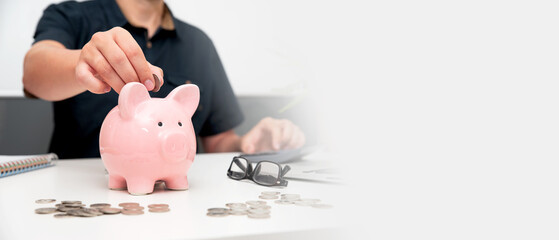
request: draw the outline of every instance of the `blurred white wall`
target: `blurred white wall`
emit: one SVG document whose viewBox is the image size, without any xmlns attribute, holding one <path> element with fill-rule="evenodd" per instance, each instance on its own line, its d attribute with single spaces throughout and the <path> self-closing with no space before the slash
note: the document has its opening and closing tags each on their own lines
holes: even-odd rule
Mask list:
<svg viewBox="0 0 559 240">
<path fill-rule="evenodd" d="M 341 29 L 348 18 L 352 18 L 354 13 L 343 9 L 352 8 L 350 3 L 314 0 L 298 1 L 294 0 L 276 1 L 248 0 L 229 1 L 225 0 L 168 0 L 167 2 L 175 16 L 204 30 L 214 41 L 235 91 L 240 95 L 281 95 L 297 93 L 312 80 L 317 78 L 316 73 L 321 64 L 329 62 L 334 57 L 338 47 L 336 44 L 345 37 Z M 48 5 L 60 1 L 44 0 L 22 0 L 20 1 L 0 1 L 0 69 L 3 79 L 0 83 L 0 96 L 22 96 L 22 66 L 24 55 L 31 45 L 34 31 L 42 12 Z"/>
</svg>

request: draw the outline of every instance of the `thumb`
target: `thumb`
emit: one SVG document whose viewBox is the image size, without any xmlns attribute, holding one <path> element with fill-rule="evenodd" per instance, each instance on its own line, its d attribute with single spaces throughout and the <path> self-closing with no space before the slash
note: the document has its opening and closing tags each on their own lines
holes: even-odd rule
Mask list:
<svg viewBox="0 0 559 240">
<path fill-rule="evenodd" d="M 164 83 L 163 76 L 163 70 L 160 68 L 151 64 L 152 63 L 148 63 L 149 65 L 149 67 L 153 75 L 155 81 L 154 86 L 153 92 L 158 92 L 163 84 Z"/>
</svg>

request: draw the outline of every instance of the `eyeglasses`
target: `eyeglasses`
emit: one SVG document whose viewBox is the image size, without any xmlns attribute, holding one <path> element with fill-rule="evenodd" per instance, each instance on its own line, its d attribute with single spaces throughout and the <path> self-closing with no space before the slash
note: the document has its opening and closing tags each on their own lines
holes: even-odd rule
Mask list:
<svg viewBox="0 0 559 240">
<path fill-rule="evenodd" d="M 247 159 L 242 157 L 238 156 L 233 158 L 233 159 L 227 173 L 228 177 L 236 180 L 249 179 L 260 185 L 269 186 L 287 186 L 288 181 L 283 179 L 283 177 L 291 168 L 287 165 L 283 168 L 278 164 L 273 162 L 267 161 L 262 161 L 258 162 L 253 170 L 252 165 Z"/>
</svg>

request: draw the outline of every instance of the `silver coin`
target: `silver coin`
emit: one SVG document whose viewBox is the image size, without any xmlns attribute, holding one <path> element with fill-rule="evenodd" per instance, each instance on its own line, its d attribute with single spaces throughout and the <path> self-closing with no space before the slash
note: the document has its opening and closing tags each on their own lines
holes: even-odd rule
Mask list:
<svg viewBox="0 0 559 240">
<path fill-rule="evenodd" d="M 71 218 L 75 216 L 64 213 L 60 213 L 58 214 L 57 214 L 52 215 L 56 218 Z"/>
<path fill-rule="evenodd" d="M 57 200 L 53 199 L 39 199 L 34 202 L 36 203 L 43 204 L 55 202 Z"/>
<path fill-rule="evenodd" d="M 279 200 L 276 200 L 275 203 L 280 204 L 286 205 L 291 204 L 293 204 L 293 202 L 288 200 L 284 200 L 283 199 Z"/>
<path fill-rule="evenodd" d="M 241 216 L 242 215 L 246 215 L 248 214 L 248 210 L 232 210 L 228 213 L 231 215 Z"/>
<path fill-rule="evenodd" d="M 258 200 L 255 200 L 251 201 L 246 201 L 246 204 L 251 205 L 266 205 L 266 202 L 264 201 Z"/>
<path fill-rule="evenodd" d="M 76 210 L 77 215 L 83 217 L 91 217 L 100 216 L 104 214 L 98 209 L 94 208 L 93 208 L 84 208 Z"/>
<path fill-rule="evenodd" d="M 268 209 L 250 209 L 248 210 L 249 214 L 269 214 L 272 212 Z"/>
<path fill-rule="evenodd" d="M 57 212 L 58 209 L 56 208 L 49 207 L 51 208 L 41 208 L 35 209 L 35 213 L 40 214 L 48 214 L 52 213 Z"/>
<path fill-rule="evenodd" d="M 282 194 L 281 197 L 281 199 L 286 200 L 291 200 L 291 201 L 300 199 L 300 195 L 298 194 Z"/>
<path fill-rule="evenodd" d="M 229 213 L 225 212 L 209 212 L 208 211 L 207 216 L 214 217 L 224 217 L 229 215 Z"/>
<path fill-rule="evenodd" d="M 270 214 L 253 214 L 249 213 L 247 216 L 250 218 L 261 219 L 269 218 L 271 217 Z"/>
<path fill-rule="evenodd" d="M 69 203 L 67 204 L 61 204 L 61 206 L 68 207 L 84 207 L 87 205 L 80 203 Z"/>
<path fill-rule="evenodd" d="M 210 208 L 206 210 L 208 211 L 208 213 L 227 213 L 231 210 L 230 209 L 224 208 Z"/>
<path fill-rule="evenodd" d="M 317 203 L 310 205 L 315 208 L 325 209 L 332 208 L 333 206 L 328 204 L 320 203 Z"/>
<path fill-rule="evenodd" d="M 59 210 L 57 211 L 66 212 L 70 210 L 77 210 L 83 208 L 81 207 L 69 207 L 61 206 L 57 208 Z"/>
<path fill-rule="evenodd" d="M 150 207 L 149 212 L 159 213 L 168 212 L 171 210 L 168 208 L 159 207 L 157 208 L 151 208 Z"/>
<path fill-rule="evenodd" d="M 97 203 L 93 204 L 90 204 L 90 207 L 93 208 L 106 208 L 111 206 L 111 204 L 107 203 Z"/>
<path fill-rule="evenodd" d="M 260 195 L 259 198 L 261 199 L 270 200 L 276 199 L 280 198 L 276 195 Z"/>
<path fill-rule="evenodd" d="M 265 191 L 260 194 L 262 195 L 276 195 L 276 196 L 280 194 L 280 192 L 274 191 Z"/>
<path fill-rule="evenodd" d="M 227 203 L 226 206 L 230 208 L 247 208 L 247 204 L 243 203 Z"/>
<path fill-rule="evenodd" d="M 62 204 L 82 204 L 82 201 L 74 201 L 64 200 L 66 201 L 61 201 Z"/>
<path fill-rule="evenodd" d="M 105 214 L 117 214 L 121 212 L 123 210 L 119 208 L 114 208 L 106 207 L 108 208 L 104 208 L 100 209 L 101 212 Z"/>
<path fill-rule="evenodd" d="M 271 209 L 271 206 L 269 205 L 252 205 L 251 204 L 250 209 Z"/>
</svg>

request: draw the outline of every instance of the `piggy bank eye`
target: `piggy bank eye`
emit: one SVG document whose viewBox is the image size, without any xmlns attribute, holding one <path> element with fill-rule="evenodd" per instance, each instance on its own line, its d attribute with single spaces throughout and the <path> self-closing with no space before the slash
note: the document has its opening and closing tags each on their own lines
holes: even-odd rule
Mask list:
<svg viewBox="0 0 559 240">
<path fill-rule="evenodd" d="M 158 126 L 161 127 L 163 126 L 163 123 L 162 122 L 158 122 Z"/>
<path fill-rule="evenodd" d="M 182 127 L 182 124 L 179 120 L 178 125 Z"/>
</svg>

